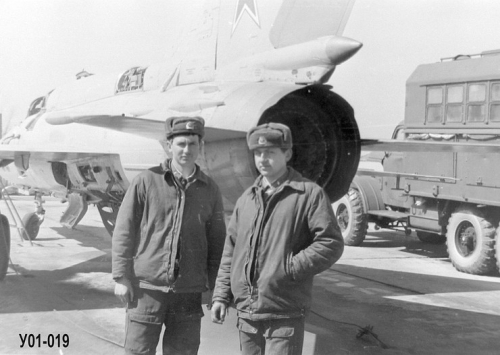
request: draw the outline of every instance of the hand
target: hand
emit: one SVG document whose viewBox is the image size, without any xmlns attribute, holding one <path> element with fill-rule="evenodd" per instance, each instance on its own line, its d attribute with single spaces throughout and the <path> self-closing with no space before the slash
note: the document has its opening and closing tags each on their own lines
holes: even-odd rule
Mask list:
<svg viewBox="0 0 500 355">
<path fill-rule="evenodd" d="M 130 282 L 127 278 L 124 277 L 116 281 L 114 293 L 123 303 L 132 302 L 134 299 L 134 293 L 133 288 Z"/>
<path fill-rule="evenodd" d="M 222 302 L 218 301 L 214 301 L 212 305 L 211 312 L 211 314 L 212 322 L 216 323 L 221 324 L 225 321 L 225 317 L 229 314 L 229 310 L 226 304 Z"/>
</svg>

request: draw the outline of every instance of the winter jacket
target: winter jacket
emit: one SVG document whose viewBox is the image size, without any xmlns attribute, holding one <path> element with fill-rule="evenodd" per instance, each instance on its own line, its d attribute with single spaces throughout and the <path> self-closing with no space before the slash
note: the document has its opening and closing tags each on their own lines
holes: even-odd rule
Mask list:
<svg viewBox="0 0 500 355">
<path fill-rule="evenodd" d="M 220 301 L 227 304 L 234 302 L 239 317 L 255 320 L 304 316 L 311 305 L 313 279 L 314 275 L 327 269 L 339 259 L 343 251 L 344 243 L 329 201 L 323 189 L 289 167 L 288 176 L 284 183 L 279 186 L 264 205 L 261 185 L 262 177 L 257 178 L 256 182 L 237 201 L 229 226 L 213 297 L 213 301 Z"/>
<path fill-rule="evenodd" d="M 225 228 L 222 199 L 218 186 L 196 166 L 196 179 L 184 190 L 177 185 L 168 161 L 157 167 L 152 168 L 138 175 L 132 182 L 125 195 L 119 211 L 112 240 L 112 270 L 113 278 L 125 277 L 141 287 L 161 289 L 165 291 L 182 292 L 202 292 L 213 288 L 224 244 Z"/>
</svg>

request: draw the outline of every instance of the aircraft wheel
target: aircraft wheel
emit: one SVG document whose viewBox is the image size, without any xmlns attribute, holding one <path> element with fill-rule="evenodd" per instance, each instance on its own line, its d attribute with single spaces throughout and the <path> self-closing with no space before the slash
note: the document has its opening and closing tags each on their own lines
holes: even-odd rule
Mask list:
<svg viewBox="0 0 500 355">
<path fill-rule="evenodd" d="M 5 278 L 8 268 L 10 256 L 10 229 L 9 222 L 6 216 L 0 213 L 0 282 Z"/>
<path fill-rule="evenodd" d="M 28 235 L 28 237 L 24 232 L 22 237 L 26 240 L 30 240 L 28 239 L 34 240 L 36 239 L 39 232 L 41 221 L 40 223 L 40 219 L 38 216 L 35 212 L 33 212 L 25 215 L 22 219 L 23 224 Z"/>
<path fill-rule="evenodd" d="M 494 253 L 495 234 L 495 229 L 491 222 L 485 218 L 479 210 L 474 208 L 462 208 L 453 213 L 449 221 L 447 235 L 447 244 L 449 256 L 455 268 L 460 271 L 472 274 L 487 274 L 493 271 L 496 267 Z"/>
<path fill-rule="evenodd" d="M 423 231 L 418 231 L 417 229 L 416 233 L 419 240 L 425 243 L 434 244 L 438 245 L 439 244 L 444 244 L 446 241 L 446 236 L 444 235 L 440 235 L 436 233 L 427 232 Z"/>
<path fill-rule="evenodd" d="M 367 232 L 368 224 L 367 217 L 363 207 L 361 195 L 357 189 L 350 188 L 347 194 L 337 201 L 332 204 L 332 207 L 340 228 L 341 229 L 345 244 L 351 246 L 359 246 L 364 240 Z"/>
</svg>

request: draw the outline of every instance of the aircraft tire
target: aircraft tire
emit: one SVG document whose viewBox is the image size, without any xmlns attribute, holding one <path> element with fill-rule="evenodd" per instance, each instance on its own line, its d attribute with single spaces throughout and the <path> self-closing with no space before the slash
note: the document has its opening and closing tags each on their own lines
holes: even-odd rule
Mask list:
<svg viewBox="0 0 500 355">
<path fill-rule="evenodd" d="M 10 257 L 10 243 L 11 245 L 10 236 L 10 229 L 9 222 L 6 216 L 0 213 L 0 282 L 5 278 L 8 268 Z"/>
<path fill-rule="evenodd" d="M 440 245 L 445 243 L 447 239 L 445 235 L 440 235 L 436 233 L 427 232 L 423 231 L 419 231 L 417 230 L 416 232 L 418 239 L 424 243 Z"/>
<path fill-rule="evenodd" d="M 34 240 L 36 239 L 39 232 L 40 226 L 40 220 L 38 216 L 35 212 L 31 212 L 31 213 L 26 214 L 22 219 L 23 224 L 25 229 L 29 236 L 29 239 L 28 237 L 24 232 L 22 237 L 26 240 L 30 240 L 28 239 Z"/>
<path fill-rule="evenodd" d="M 460 208 L 450 216 L 448 225 L 447 238 L 447 243 L 448 253 L 454 267 L 459 271 L 471 274 L 482 275 L 491 273 L 496 267 L 494 254 L 495 234 L 495 229 L 490 220 L 486 219 L 478 209 L 474 208 Z"/>
<path fill-rule="evenodd" d="M 342 233 L 345 245 L 352 246 L 358 246 L 362 244 L 366 236 L 368 225 L 367 216 L 363 208 L 362 197 L 358 190 L 354 188 L 350 188 L 347 194 L 332 204 L 332 207 Z"/>
</svg>

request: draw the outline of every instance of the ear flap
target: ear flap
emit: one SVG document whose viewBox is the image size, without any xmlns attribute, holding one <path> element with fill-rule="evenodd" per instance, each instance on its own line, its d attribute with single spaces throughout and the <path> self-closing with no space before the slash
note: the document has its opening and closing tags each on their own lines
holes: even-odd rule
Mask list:
<svg viewBox="0 0 500 355">
<path fill-rule="evenodd" d="M 287 149 L 285 153 L 286 159 L 287 164 L 291 159 L 293 155 L 293 151 L 290 147 L 290 149 Z"/>
</svg>

